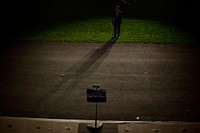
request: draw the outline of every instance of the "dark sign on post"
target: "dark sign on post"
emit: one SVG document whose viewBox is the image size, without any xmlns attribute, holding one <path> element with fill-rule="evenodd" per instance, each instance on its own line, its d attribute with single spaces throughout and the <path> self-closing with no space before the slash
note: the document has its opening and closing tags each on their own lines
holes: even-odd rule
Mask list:
<svg viewBox="0 0 200 133">
<path fill-rule="evenodd" d="M 91 126 L 92 133 L 95 132 L 93 133 L 97 133 L 97 131 L 100 131 L 102 125 L 99 127 L 97 127 L 97 103 L 102 102 L 106 102 L 106 90 L 100 89 L 102 90 L 98 90 L 98 88 L 101 86 L 98 84 L 94 84 L 93 87 L 95 89 L 87 89 L 86 94 L 87 92 L 87 102 L 90 102 L 95 103 L 96 107 L 95 108 L 95 127 L 93 127 Z M 94 129 L 96 130 L 93 130 Z"/>
<path fill-rule="evenodd" d="M 87 102 L 106 102 L 106 90 L 100 89 L 102 90 L 88 89 L 87 90 L 86 94 L 87 92 Z"/>
</svg>

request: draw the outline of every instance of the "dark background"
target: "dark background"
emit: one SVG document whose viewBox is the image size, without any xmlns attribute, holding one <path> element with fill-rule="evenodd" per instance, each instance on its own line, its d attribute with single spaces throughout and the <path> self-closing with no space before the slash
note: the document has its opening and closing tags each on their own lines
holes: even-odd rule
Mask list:
<svg viewBox="0 0 200 133">
<path fill-rule="evenodd" d="M 177 26 L 185 30 L 193 35 L 197 38 L 198 30 L 199 25 L 197 21 L 198 19 L 198 5 L 195 1 L 179 0 L 129 0 L 126 5 L 123 1 L 111 0 L 27 0 L 20 0 L 16 1 L 12 0 L 9 0 L 1 2 L 1 37 L 9 39 L 9 37 L 16 33 L 16 31 L 21 31 L 29 29 L 34 30 L 34 28 L 41 28 L 47 25 L 51 25 L 63 21 L 72 21 L 75 19 L 80 19 L 85 18 L 96 17 L 109 16 L 109 14 L 113 9 L 114 4 L 119 3 L 123 10 L 125 17 L 131 17 L 141 19 L 164 21 Z"/>
</svg>

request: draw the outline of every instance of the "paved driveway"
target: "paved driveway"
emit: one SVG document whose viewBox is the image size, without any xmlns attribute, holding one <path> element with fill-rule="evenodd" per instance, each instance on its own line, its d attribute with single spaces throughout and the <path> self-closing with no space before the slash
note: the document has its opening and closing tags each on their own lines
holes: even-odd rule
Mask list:
<svg viewBox="0 0 200 133">
<path fill-rule="evenodd" d="M 0 115 L 5 116 L 16 116 L 39 117 L 77 119 L 95 119 L 95 103 L 87 103 L 86 94 L 86 88 L 92 88 L 93 83 L 100 84 L 100 89 L 107 89 L 107 103 L 98 103 L 98 119 L 103 120 L 137 120 L 136 117 L 140 120 L 175 120 L 200 121 L 200 69 L 200 47 L 196 45 L 184 44 L 123 44 L 115 43 L 115 40 L 111 40 L 106 44 L 80 43 L 43 42 L 19 41 L 1 50 L 0 79 Z"/>
</svg>

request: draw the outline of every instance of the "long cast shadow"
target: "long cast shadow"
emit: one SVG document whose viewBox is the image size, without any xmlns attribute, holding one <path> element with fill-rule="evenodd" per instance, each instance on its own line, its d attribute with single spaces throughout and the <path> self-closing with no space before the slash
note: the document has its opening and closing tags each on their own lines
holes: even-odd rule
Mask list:
<svg viewBox="0 0 200 133">
<path fill-rule="evenodd" d="M 98 65 L 95 65 L 95 68 L 97 68 L 102 62 L 104 58 L 101 57 L 105 56 L 106 53 L 107 55 L 115 42 L 116 42 L 117 38 L 113 38 L 115 37 L 112 38 L 104 45 L 99 49 L 96 49 L 89 57 L 79 68 L 76 72 L 79 76 L 80 75 L 88 70 L 93 65 L 97 62 L 98 62 Z M 89 71 L 92 73 L 94 70 L 93 68 L 93 71 Z"/>
<path fill-rule="evenodd" d="M 91 54 L 91 52 L 88 53 L 90 53 L 88 56 L 88 54 L 79 60 L 85 60 L 86 57 L 88 59 L 81 65 L 80 66 L 80 62 L 75 63 L 74 65 L 70 67 L 66 72 L 65 70 L 65 77 L 63 77 L 62 81 L 57 84 L 43 96 L 36 102 L 38 103 L 43 103 L 52 97 L 53 97 L 53 95 L 60 91 L 62 91 L 62 89 L 61 88 L 65 85 L 63 84 L 68 84 L 68 81 L 74 78 L 78 79 L 80 81 L 78 81 L 79 83 L 82 78 L 81 77 L 82 75 L 86 75 L 88 76 L 92 74 L 100 65 L 106 57 L 109 52 L 116 41 L 118 39 L 114 37 L 112 37 L 108 42 L 101 47 L 97 49 Z M 73 87 L 76 83 L 75 81 L 74 83 L 69 84 L 69 87 Z M 74 68 L 79 68 L 75 70 L 74 74 L 66 74 L 74 71 Z M 89 71 L 89 72 L 86 71 L 90 70 Z"/>
</svg>

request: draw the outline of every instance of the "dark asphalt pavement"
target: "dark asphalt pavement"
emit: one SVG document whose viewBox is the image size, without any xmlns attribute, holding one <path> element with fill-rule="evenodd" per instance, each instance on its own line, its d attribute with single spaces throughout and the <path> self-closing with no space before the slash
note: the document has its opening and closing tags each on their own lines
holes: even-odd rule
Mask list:
<svg viewBox="0 0 200 133">
<path fill-rule="evenodd" d="M 87 103 L 86 88 L 92 88 L 94 83 L 101 85 L 100 89 L 107 89 L 107 103 L 98 103 L 98 119 L 103 120 L 129 120 L 134 121 L 138 117 L 139 120 L 145 120 L 196 121 L 200 121 L 200 60 L 200 46 L 189 44 L 119 44 L 112 40 L 106 44 L 80 43 L 46 42 L 19 41 L 1 49 L 0 78 L 0 115 L 5 116 L 20 116 L 50 118 L 83 119 L 95 119 L 95 103 Z"/>
</svg>

